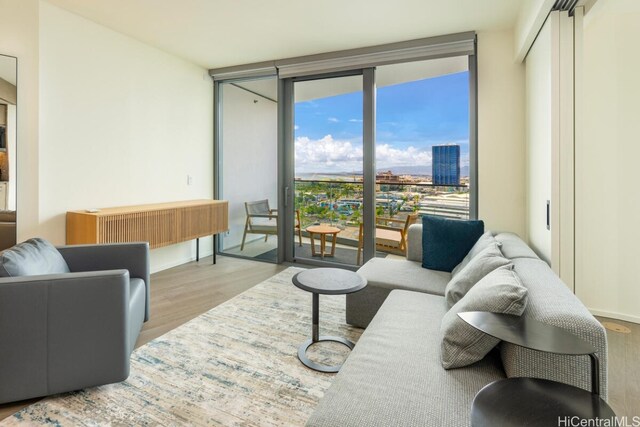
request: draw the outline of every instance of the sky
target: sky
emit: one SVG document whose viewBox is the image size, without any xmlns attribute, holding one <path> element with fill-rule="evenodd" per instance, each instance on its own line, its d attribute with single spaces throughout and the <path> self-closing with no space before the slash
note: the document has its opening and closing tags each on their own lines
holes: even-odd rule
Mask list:
<svg viewBox="0 0 640 427">
<path fill-rule="evenodd" d="M 398 173 L 431 173 L 431 145 L 452 143 L 461 145 L 461 166 L 469 166 L 469 98 L 468 71 L 444 76 L 378 88 L 377 95 L 376 165 L 378 170 L 394 170 Z M 357 92 L 295 103 L 295 133 L 296 173 L 362 173 L 362 92 Z"/>
</svg>

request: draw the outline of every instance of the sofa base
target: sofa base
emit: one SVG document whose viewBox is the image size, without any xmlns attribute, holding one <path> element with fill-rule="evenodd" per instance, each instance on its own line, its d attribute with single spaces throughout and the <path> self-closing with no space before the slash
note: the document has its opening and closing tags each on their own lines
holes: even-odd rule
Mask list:
<svg viewBox="0 0 640 427">
<path fill-rule="evenodd" d="M 368 286 L 358 292 L 346 295 L 346 322 L 353 326 L 361 328 L 366 328 L 372 320 L 392 290 L 373 286 Z"/>
</svg>

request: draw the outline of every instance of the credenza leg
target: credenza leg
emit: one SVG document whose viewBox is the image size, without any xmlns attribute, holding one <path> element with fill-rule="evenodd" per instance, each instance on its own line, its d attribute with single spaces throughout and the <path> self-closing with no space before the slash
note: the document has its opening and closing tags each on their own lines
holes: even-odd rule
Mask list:
<svg viewBox="0 0 640 427">
<path fill-rule="evenodd" d="M 199 238 L 196 238 L 196 262 L 200 261 L 199 260 Z"/>
<path fill-rule="evenodd" d="M 213 236 L 213 263 L 215 266 L 216 262 L 216 258 L 217 244 L 217 236 L 215 233 Z"/>
</svg>

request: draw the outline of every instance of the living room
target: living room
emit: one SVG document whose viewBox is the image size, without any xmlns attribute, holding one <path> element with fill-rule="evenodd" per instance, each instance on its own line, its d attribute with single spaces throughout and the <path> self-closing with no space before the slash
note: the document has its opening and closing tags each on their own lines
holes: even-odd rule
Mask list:
<svg viewBox="0 0 640 427">
<path fill-rule="evenodd" d="M 378 310 L 377 282 L 391 283 L 378 259 L 416 263 L 421 217 L 434 215 L 484 221 L 484 230 L 493 232 L 507 259 L 511 241 L 501 234 L 514 232 L 546 264 L 570 295 L 551 294 L 587 316 L 600 360 L 601 394 L 619 418 L 640 415 L 638 343 L 639 326 L 637 275 L 632 268 L 639 229 L 634 222 L 640 207 L 633 187 L 638 84 L 634 77 L 633 43 L 639 6 L 632 0 L 551 1 L 547 0 L 434 1 L 322 3 L 317 4 L 147 1 L 0 0 L 0 54 L 13 65 L 0 67 L 6 149 L 0 180 L 6 182 L 9 219 L 0 219 L 17 243 L 39 236 L 57 247 L 74 242 L 69 236 L 69 211 L 98 216 L 109 213 L 109 208 L 220 199 L 229 202 L 226 229 L 193 234 L 168 245 L 151 243 L 151 250 L 127 270 L 141 272 L 144 322 L 131 355 L 129 380 L 62 394 L 15 394 L 28 380 L 9 386 L 0 414 L 6 423 L 44 423 L 183 424 L 336 425 L 320 415 L 330 409 L 322 395 L 346 385 L 381 321 L 372 330 L 348 308 L 359 294 Z M 442 87 L 447 76 L 463 76 L 464 133 L 437 144 L 460 144 L 460 185 L 436 185 L 431 170 L 406 169 L 431 162 L 433 140 L 413 152 L 387 141 L 385 109 L 402 107 L 410 115 L 408 100 L 391 103 L 383 91 L 418 82 Z M 350 340 L 366 339 L 351 354 L 340 345 L 322 343 L 309 349 L 309 359 L 346 364 L 339 375 L 315 372 L 299 362 L 297 350 L 312 330 L 312 298 L 292 284 L 293 275 L 308 267 L 330 267 L 359 272 L 369 285 L 350 296 L 321 296 L 320 329 Z M 335 158 L 319 160 L 311 146 L 359 150 L 336 178 L 319 172 Z M 316 115 L 303 122 L 303 106 L 334 109 L 316 138 L 306 133 Z M 384 227 L 375 216 L 397 221 L 401 238 L 390 252 L 376 237 Z M 569 384 L 590 387 L 588 357 L 581 356 L 579 379 Z M 8 363 L 25 356 L 3 347 L 3 373 L 19 370 Z M 280 221 L 279 228 L 250 230 L 251 218 Z M 513 375 L 562 380 L 574 375 L 524 371 Z M 15 340 L 15 319 L 2 317 L 2 338 Z M 438 415 L 427 420 L 398 418 L 398 425 L 440 425 Z M 453 90 L 429 101 L 441 107 L 454 98 Z M 528 313 L 544 321 L 533 308 L 538 294 L 530 287 Z M 266 199 L 270 205 L 253 215 L 247 204 Z M 355 99 L 356 109 L 326 100 Z M 399 152 L 408 163 L 384 163 Z M 342 137 L 328 125 L 359 133 Z M 423 271 L 406 270 L 405 279 L 422 277 Z M 335 234 L 312 227 L 332 225 Z M 328 402 L 345 404 L 331 392 Z M 360 424 L 345 416 L 343 426 Z M 502 376 L 513 376 L 506 361 Z M 306 141 L 306 152 L 298 151 L 299 141 Z M 463 414 L 470 421 L 471 401 Z M 466 210 L 457 217 L 460 199 Z M 15 100 L 3 90 L 13 87 Z"/>
</svg>

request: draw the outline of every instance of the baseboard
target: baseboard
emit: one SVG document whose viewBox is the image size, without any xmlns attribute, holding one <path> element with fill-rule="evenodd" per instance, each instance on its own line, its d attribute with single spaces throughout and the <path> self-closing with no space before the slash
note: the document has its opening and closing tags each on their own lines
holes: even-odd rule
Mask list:
<svg viewBox="0 0 640 427">
<path fill-rule="evenodd" d="M 589 308 L 589 311 L 595 316 L 605 317 L 629 322 L 633 323 L 640 324 L 640 316 L 636 316 L 602 310 Z"/>
<path fill-rule="evenodd" d="M 196 260 L 195 256 L 191 256 L 189 257 L 185 257 L 179 258 L 171 262 L 153 266 L 151 273 L 155 273 L 194 261 Z M 213 252 L 212 250 L 206 251 L 208 250 L 200 250 L 200 259 L 210 256 L 212 256 Z"/>
</svg>

